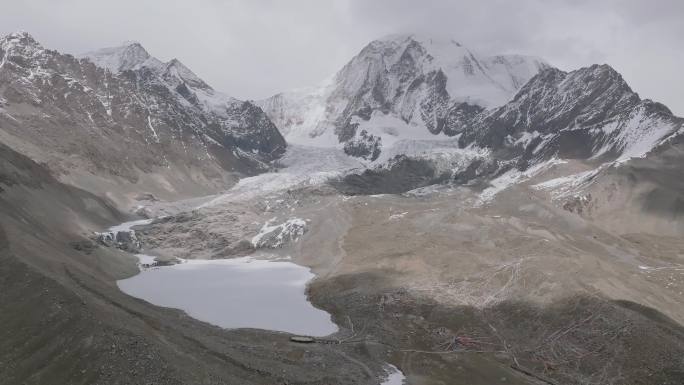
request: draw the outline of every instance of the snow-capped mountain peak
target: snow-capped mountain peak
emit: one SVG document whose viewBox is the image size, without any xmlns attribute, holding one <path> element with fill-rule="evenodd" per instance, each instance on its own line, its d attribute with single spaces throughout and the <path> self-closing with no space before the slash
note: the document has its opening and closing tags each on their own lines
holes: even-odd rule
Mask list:
<svg viewBox="0 0 684 385">
<path fill-rule="evenodd" d="M 19 60 L 32 60 L 40 56 L 44 50 L 43 46 L 32 37 L 28 32 L 22 31 L 11 33 L 1 38 L 0 39 L 0 68 L 6 65 L 13 57 L 21 59 Z"/>
<path fill-rule="evenodd" d="M 128 42 L 118 47 L 107 48 L 77 57 L 44 48 L 27 33 L 13 33 L 0 39 L 0 119 L 3 130 L 12 130 L 14 136 L 26 141 L 30 149 L 45 146 L 55 151 L 50 161 L 59 173 L 69 157 L 83 159 L 84 169 L 94 163 L 112 165 L 110 170 L 117 175 L 137 167 L 148 169 L 153 165 L 171 168 L 173 163 L 200 167 L 216 174 L 216 166 L 223 170 L 252 172 L 266 167 L 266 162 L 278 157 L 285 150 L 285 142 L 273 124 L 261 110 L 250 103 L 237 100 L 214 90 L 177 59 L 164 63 L 150 55 L 138 42 Z M 32 127 L 51 127 L 49 136 Z M 30 104 L 34 107 L 29 113 L 17 106 Z M 28 128 L 23 119 L 39 121 Z"/>
<path fill-rule="evenodd" d="M 173 93 L 179 95 L 185 103 L 198 107 L 209 113 L 215 114 L 223 118 L 227 118 L 233 115 L 235 110 L 239 110 L 242 102 L 223 93 L 216 91 L 209 85 L 179 60 L 175 58 L 164 62 L 152 56 L 137 42 L 127 42 L 118 47 L 106 48 L 81 55 L 81 57 L 89 60 L 99 67 L 106 68 L 115 73 L 127 71 L 139 71 L 140 75 L 147 79 L 155 78 Z"/>
<path fill-rule="evenodd" d="M 453 135 L 445 125 L 451 113 L 451 120 L 471 116 L 483 110 L 506 104 L 531 77 L 549 66 L 542 59 L 519 55 L 478 56 L 455 39 L 432 37 L 412 34 L 390 36 L 370 42 L 329 81 L 316 88 L 282 93 L 258 103 L 291 142 L 322 146 L 344 146 L 349 153 L 369 159 L 378 158 L 377 148 L 390 146 L 401 139 L 438 139 L 441 134 Z M 377 150 L 356 151 L 369 146 Z M 364 142 L 360 147 L 352 143 Z"/>
<path fill-rule="evenodd" d="M 3 48 L 20 45 L 37 47 L 42 49 L 42 46 L 34 39 L 32 35 L 25 31 L 20 30 L 9 34 L 1 38 L 0 37 L 0 42 Z"/>
<path fill-rule="evenodd" d="M 161 77 L 174 88 L 180 86 L 207 91 L 213 90 L 212 88 L 179 60 L 175 58 L 167 62 L 164 62 L 150 55 L 146 49 L 139 43 L 135 41 L 128 41 L 117 47 L 105 48 L 90 52 L 80 55 L 81 58 L 86 58 L 98 66 L 109 70 L 114 73 L 124 72 L 123 71 L 144 69 L 149 70 Z"/>
<path fill-rule="evenodd" d="M 354 92 L 363 86 L 369 71 L 376 76 L 385 71 L 390 72 L 390 86 L 399 87 L 408 80 L 414 80 L 418 77 L 438 73 L 446 79 L 444 89 L 452 100 L 478 105 L 485 108 L 497 107 L 507 102 L 524 83 L 542 69 L 549 67 L 545 62 L 538 58 L 519 55 L 500 55 L 489 57 L 477 55 L 460 43 L 453 39 L 430 37 L 410 34 L 408 35 L 394 35 L 371 42 L 336 75 L 336 79 L 347 92 Z"/>
<path fill-rule="evenodd" d="M 391 164 L 396 155 L 426 159 L 449 166 L 460 181 L 467 181 L 476 177 L 520 172 L 557 159 L 583 159 L 595 162 L 618 162 L 645 155 L 682 129 L 682 121 L 661 105 L 639 98 L 617 71 L 607 65 L 595 65 L 568 72 L 551 67 L 539 58 L 521 55 L 482 56 L 475 53 L 456 40 L 410 34 L 390 36 L 370 42 L 333 77 L 317 87 L 278 94 L 259 103 L 290 143 L 338 148 L 370 165 Z"/>
<path fill-rule="evenodd" d="M 164 64 L 166 69 L 164 70 L 165 76 L 174 77 L 180 80 L 185 83 L 189 86 L 194 88 L 207 89 L 211 89 L 211 87 L 192 71 L 181 62 L 175 58 Z"/>
<path fill-rule="evenodd" d="M 147 51 L 139 42 L 133 41 L 128 41 L 119 46 L 104 48 L 83 54 L 79 56 L 90 60 L 99 67 L 105 68 L 115 73 L 130 70 L 138 69 L 143 67 L 154 68 L 158 68 L 162 67 L 163 63 L 150 55 Z"/>
</svg>

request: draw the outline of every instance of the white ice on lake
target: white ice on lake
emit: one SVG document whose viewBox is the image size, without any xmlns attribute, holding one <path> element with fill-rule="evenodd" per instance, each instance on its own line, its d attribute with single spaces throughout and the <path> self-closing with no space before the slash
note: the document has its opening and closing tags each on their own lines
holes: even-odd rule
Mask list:
<svg viewBox="0 0 684 385">
<path fill-rule="evenodd" d="M 137 220 L 126 222 L 113 226 L 108 229 L 109 232 L 117 233 L 118 232 L 125 232 L 131 230 L 131 228 L 135 226 L 144 225 L 152 223 L 153 219 L 140 219 L 142 220 Z"/>
<path fill-rule="evenodd" d="M 397 368 L 394 365 L 388 364 L 388 369 L 386 369 L 388 374 L 387 378 L 383 381 L 381 385 L 401 385 L 405 383 L 405 377 L 403 373 Z"/>
<path fill-rule="evenodd" d="M 245 257 L 225 260 L 185 260 L 179 264 L 143 270 L 138 275 L 117 282 L 120 289 L 131 296 L 143 299 L 155 305 L 180 309 L 195 318 L 225 328 L 251 328 L 273 330 L 312 336 L 326 336 L 338 330 L 328 313 L 313 306 L 307 299 L 305 292 L 306 285 L 314 276 L 309 269 L 290 262 L 258 259 Z"/>
<path fill-rule="evenodd" d="M 144 254 L 136 254 L 137 259 L 138 257 L 139 262 L 139 266 L 143 266 L 146 265 L 150 266 L 154 264 L 156 261 L 156 257 Z"/>
</svg>

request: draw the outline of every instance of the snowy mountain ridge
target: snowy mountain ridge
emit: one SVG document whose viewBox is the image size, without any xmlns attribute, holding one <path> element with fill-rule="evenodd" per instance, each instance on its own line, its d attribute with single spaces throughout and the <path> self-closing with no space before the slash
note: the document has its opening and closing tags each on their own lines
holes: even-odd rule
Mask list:
<svg viewBox="0 0 684 385">
<path fill-rule="evenodd" d="M 457 107 L 461 114 L 470 115 L 483 109 L 499 106 L 514 96 L 515 92 L 539 71 L 550 66 L 539 58 L 517 55 L 501 55 L 489 57 L 479 57 L 454 40 L 429 38 L 416 35 L 393 35 L 370 43 L 334 76 L 317 87 L 282 93 L 258 102 L 290 142 L 308 145 L 333 146 L 364 139 L 361 134 L 365 130 L 371 143 L 381 142 L 386 147 L 400 139 L 434 139 L 440 134 L 449 110 Z M 371 159 L 378 158 L 371 153 L 357 153 L 361 158 Z M 354 144 L 345 147 L 353 154 Z"/>
<path fill-rule="evenodd" d="M 370 43 L 335 75 L 317 87 L 305 88 L 279 94 L 258 103 L 275 123 L 289 142 L 310 146 L 338 148 L 381 174 L 418 172 L 430 174 L 429 180 L 451 180 L 464 184 L 496 181 L 501 187 L 516 183 L 568 159 L 576 159 L 597 165 L 619 163 L 646 155 L 682 131 L 682 119 L 674 116 L 664 105 L 640 97 L 632 90 L 619 73 L 607 65 L 595 65 L 568 72 L 553 68 L 539 58 L 515 55 L 479 57 L 456 41 L 413 35 L 393 35 Z M 419 167 L 406 166 L 418 161 Z"/>
<path fill-rule="evenodd" d="M 182 179 L 189 189 L 212 190 L 224 185 L 234 173 L 254 174 L 270 167 L 268 163 L 282 155 L 287 145 L 277 129 L 260 108 L 251 103 L 238 100 L 215 90 L 175 58 L 165 63 L 153 57 L 138 43 L 127 43 L 122 46 L 95 51 L 79 58 L 44 48 L 26 32 L 16 32 L 0 38 L 0 116 L 0 136 L 32 159 L 49 165 L 54 174 L 78 180 L 110 174 L 134 183 L 142 176 L 160 172 L 169 178 Z"/>
<path fill-rule="evenodd" d="M 263 170 L 284 152 L 285 142 L 277 127 L 291 143 L 333 150 L 351 157 L 354 162 L 331 166 L 334 175 L 342 175 L 351 169 L 384 167 L 399 172 L 430 172 L 428 180 L 455 181 L 463 184 L 491 181 L 503 175 L 527 175 L 532 167 L 565 159 L 578 159 L 593 163 L 620 162 L 644 155 L 682 130 L 682 119 L 673 116 L 665 106 L 639 97 L 613 68 L 602 64 L 565 72 L 551 67 L 538 58 L 517 55 L 479 57 L 456 41 L 408 35 L 397 35 L 371 42 L 338 73 L 319 86 L 279 94 L 256 104 L 243 102 L 215 90 L 177 59 L 163 62 L 150 55 L 138 42 L 82 54 L 80 59 L 47 50 L 25 33 L 14 33 L 0 40 L 0 73 L 10 86 L 0 97 L 0 118 L 8 121 L 3 128 L 14 137 L 27 138 L 31 146 L 51 148 L 53 142 L 77 143 L 89 137 L 90 146 L 76 146 L 70 151 L 100 167 L 134 178 L 121 156 L 144 170 L 152 165 L 170 168 L 172 164 L 215 163 L 225 170 L 234 170 L 236 165 L 255 164 Z M 16 107 L 28 102 L 38 106 L 44 117 L 59 115 L 75 128 L 53 138 L 24 128 L 19 122 L 38 116 Z M 60 148 L 57 162 L 52 162 L 54 153 L 36 152 L 41 161 L 69 170 L 72 160 Z M 134 154 L 128 154 L 133 146 L 143 146 Z M 311 155 L 324 156 L 322 152 L 307 150 Z M 122 137 L 112 145 L 111 136 Z M 64 128 L 54 129 L 55 136 Z"/>
<path fill-rule="evenodd" d="M 90 59 L 93 63 L 100 67 L 105 68 L 114 73 L 130 70 L 136 70 L 143 67 L 154 68 L 161 68 L 165 64 L 150 55 L 139 42 L 133 41 L 126 41 L 121 46 L 105 48 L 80 55 L 76 57 Z"/>
<path fill-rule="evenodd" d="M 473 52 L 454 39 L 426 36 L 418 34 L 396 34 L 371 42 L 382 52 L 395 52 L 389 59 L 385 58 L 388 67 L 400 64 L 406 54 L 412 55 L 413 59 L 420 62 L 425 72 L 442 71 L 446 77 L 446 90 L 454 101 L 478 105 L 487 108 L 497 107 L 507 102 L 528 80 L 542 69 L 550 67 L 545 61 L 536 56 L 514 55 L 477 56 Z M 421 47 L 424 53 L 417 48 Z"/>
<path fill-rule="evenodd" d="M 207 112 L 216 114 L 220 116 L 227 117 L 226 111 L 236 105 L 243 102 L 215 90 L 176 58 L 165 63 L 152 56 L 137 42 L 125 42 L 122 46 L 102 49 L 80 55 L 79 57 L 89 60 L 100 67 L 105 68 L 115 73 L 120 73 L 126 71 L 149 71 L 160 77 L 172 91 L 178 92 L 189 103 L 203 109 Z"/>
</svg>

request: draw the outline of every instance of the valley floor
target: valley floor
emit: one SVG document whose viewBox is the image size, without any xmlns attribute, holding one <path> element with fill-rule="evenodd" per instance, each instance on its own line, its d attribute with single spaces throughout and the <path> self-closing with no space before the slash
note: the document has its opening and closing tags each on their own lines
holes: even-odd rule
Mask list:
<svg viewBox="0 0 684 385">
<path fill-rule="evenodd" d="M 63 228 L 101 229 L 124 220 L 113 213 L 90 218 L 72 217 L 70 205 L 52 206 L 45 230 L 33 231 L 37 218 L 14 208 L 3 208 L 12 215 L 1 218 L 5 236 L 0 238 L 2 291 L 0 300 L 4 342 L 0 352 L 1 383 L 52 384 L 59 373 L 58 383 L 339 384 L 381 384 L 387 376 L 390 363 L 403 372 L 408 384 L 680 384 L 684 379 L 684 241 L 679 237 L 641 233 L 619 233 L 557 206 L 543 190 L 532 188 L 542 177 L 504 189 L 485 202 L 477 189 L 440 185 L 421 188 L 402 194 L 344 196 L 325 181 L 357 166 L 340 154 L 296 146 L 283 158 L 281 170 L 244 179 L 222 195 L 177 202 L 145 201 L 137 211 L 158 219 L 134 228 L 145 252 L 162 260 L 231 258 L 255 254 L 260 248 L 309 268 L 316 276 L 306 291 L 313 305 L 329 313 L 340 330 L 312 345 L 290 342 L 290 334 L 256 329 L 222 329 L 194 319 L 176 309 L 161 308 L 120 292 L 115 281 L 138 274 L 134 256 L 57 230 Z M 305 223 L 303 234 L 293 232 L 288 223 Z"/>
<path fill-rule="evenodd" d="M 387 360 L 402 370 L 410 384 L 466 383 L 473 384 L 514 383 L 650 383 L 657 376 L 659 383 L 678 383 L 684 377 L 684 330 L 681 326 L 684 321 L 684 242 L 680 238 L 645 234 L 616 234 L 549 202 L 543 191 L 529 187 L 539 180 L 505 189 L 484 205 L 479 192 L 464 187 L 430 186 L 398 195 L 342 196 L 324 182 L 324 178 L 346 170 L 329 155 L 326 162 L 315 162 L 315 153 L 285 157 L 285 169 L 243 180 L 233 189 L 191 211 L 177 213 L 139 230 L 147 251 L 163 258 L 228 258 L 252 253 L 256 245 L 249 243 L 268 223 L 272 226 L 303 218 L 307 232 L 300 238 L 268 251 L 311 268 L 317 276 L 307 291 L 314 304 L 331 313 L 341 331 L 332 337 L 364 351 L 369 348 L 377 365 Z M 286 161 L 298 158 L 317 167 L 307 168 Z"/>
</svg>

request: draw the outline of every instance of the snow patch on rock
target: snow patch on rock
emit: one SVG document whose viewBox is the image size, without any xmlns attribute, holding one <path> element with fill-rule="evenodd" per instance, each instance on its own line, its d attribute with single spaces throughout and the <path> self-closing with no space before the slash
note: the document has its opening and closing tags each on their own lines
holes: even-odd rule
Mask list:
<svg viewBox="0 0 684 385">
<path fill-rule="evenodd" d="M 307 223 L 304 219 L 298 218 L 291 218 L 280 224 L 272 225 L 272 224 L 276 219 L 275 217 L 264 224 L 258 234 L 252 238 L 251 243 L 256 248 L 280 248 L 287 244 L 297 241 L 307 230 Z"/>
<path fill-rule="evenodd" d="M 548 160 L 533 166 L 524 171 L 521 171 L 517 169 L 512 169 L 504 173 L 489 182 L 490 186 L 482 191 L 479 197 L 477 204 L 480 205 L 489 202 L 499 193 L 514 185 L 518 184 L 529 179 L 534 176 L 539 174 L 555 165 L 566 163 L 565 161 L 555 158 Z"/>
<path fill-rule="evenodd" d="M 575 194 L 580 189 L 587 185 L 596 176 L 605 169 L 612 166 L 612 164 L 605 164 L 594 169 L 570 175 L 552 179 L 533 185 L 532 188 L 539 190 L 549 191 L 554 199 L 560 198 Z"/>
<path fill-rule="evenodd" d="M 388 364 L 388 366 L 385 370 L 387 377 L 383 381 L 381 385 L 403 385 L 406 379 L 403 373 L 396 367 L 394 365 Z"/>
</svg>

